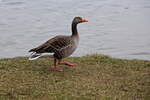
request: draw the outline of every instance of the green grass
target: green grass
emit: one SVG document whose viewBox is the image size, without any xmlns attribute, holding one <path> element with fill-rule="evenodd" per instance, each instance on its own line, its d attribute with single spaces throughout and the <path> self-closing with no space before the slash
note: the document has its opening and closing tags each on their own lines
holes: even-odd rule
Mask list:
<svg viewBox="0 0 150 100">
<path fill-rule="evenodd" d="M 61 66 L 60 67 L 64 69 L 64 72 L 58 72 L 49 70 L 53 65 L 53 59 L 47 58 L 49 57 L 39 59 L 34 61 L 30 61 L 25 57 L 19 57 L 11 59 L 0 59 L 0 100 L 150 100 L 150 61 L 138 60 L 128 60 L 112 58 L 107 56 L 99 55 L 90 55 L 92 56 L 74 57 L 63 59 L 65 60 L 77 64 L 77 66 L 72 68 Z"/>
</svg>

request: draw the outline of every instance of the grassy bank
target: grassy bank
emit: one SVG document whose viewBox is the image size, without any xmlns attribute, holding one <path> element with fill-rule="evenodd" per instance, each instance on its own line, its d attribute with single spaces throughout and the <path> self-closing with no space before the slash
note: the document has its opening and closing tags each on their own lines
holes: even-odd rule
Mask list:
<svg viewBox="0 0 150 100">
<path fill-rule="evenodd" d="M 10 59 L 1 59 L 0 62 L 0 100 L 150 100 L 150 61 L 138 60 L 125 60 L 117 59 L 106 56 L 96 55 L 91 55 L 93 56 L 76 57 L 64 59 L 71 62 L 77 64 L 77 66 L 72 68 L 64 67 L 66 66 L 61 66 L 65 72 L 59 72 L 51 71 L 50 69 L 53 64 L 52 59 L 48 58 L 41 58 L 37 60 L 33 61 L 29 61 L 27 58 L 21 57 Z"/>
</svg>

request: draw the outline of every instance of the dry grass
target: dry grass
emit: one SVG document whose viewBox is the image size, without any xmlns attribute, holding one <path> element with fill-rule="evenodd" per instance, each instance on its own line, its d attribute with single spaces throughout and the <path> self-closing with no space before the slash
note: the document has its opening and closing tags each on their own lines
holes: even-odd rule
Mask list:
<svg viewBox="0 0 150 100">
<path fill-rule="evenodd" d="M 0 62 L 0 100 L 150 100 L 150 61 L 138 60 L 124 60 L 112 58 L 107 56 L 99 55 L 91 55 L 93 56 L 76 57 L 64 59 L 77 64 L 77 66 L 72 68 L 64 67 L 66 66 L 61 66 L 66 72 L 59 72 L 51 71 L 50 68 L 52 65 L 52 60 L 48 58 L 41 58 L 37 60 L 33 61 L 29 61 L 24 57 L 19 57 L 11 59 L 1 59 Z"/>
</svg>

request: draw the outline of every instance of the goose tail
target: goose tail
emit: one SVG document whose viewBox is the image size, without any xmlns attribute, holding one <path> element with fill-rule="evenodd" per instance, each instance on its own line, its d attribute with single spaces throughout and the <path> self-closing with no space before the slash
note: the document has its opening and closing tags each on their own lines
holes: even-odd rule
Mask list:
<svg viewBox="0 0 150 100">
<path fill-rule="evenodd" d="M 29 57 L 29 60 L 35 60 L 41 57 L 41 54 L 33 52 Z"/>
</svg>

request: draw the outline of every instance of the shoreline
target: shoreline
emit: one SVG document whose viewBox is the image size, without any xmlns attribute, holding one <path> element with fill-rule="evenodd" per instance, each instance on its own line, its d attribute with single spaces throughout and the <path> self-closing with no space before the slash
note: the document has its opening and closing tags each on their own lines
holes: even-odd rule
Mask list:
<svg viewBox="0 0 150 100">
<path fill-rule="evenodd" d="M 95 53 L 97 54 L 89 54 L 78 56 L 74 56 L 74 55 L 66 58 L 71 58 L 69 57 L 74 58 L 79 57 L 90 56 L 94 55 L 107 56 L 111 58 L 117 59 L 128 60 L 139 60 L 150 61 L 150 59 L 146 59 L 132 58 L 120 57 L 116 57 L 109 55 L 105 54 L 101 54 Z M 0 58 L 0 60 L 3 59 L 13 59 L 21 57 L 22 58 L 28 58 L 30 56 L 28 55 L 24 56 L 21 56 L 9 57 Z M 42 58 L 49 57 L 49 53 L 48 55 L 43 55 L 45 56 L 39 57 Z"/>
</svg>

